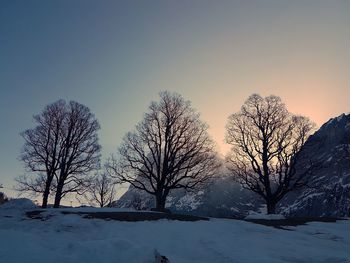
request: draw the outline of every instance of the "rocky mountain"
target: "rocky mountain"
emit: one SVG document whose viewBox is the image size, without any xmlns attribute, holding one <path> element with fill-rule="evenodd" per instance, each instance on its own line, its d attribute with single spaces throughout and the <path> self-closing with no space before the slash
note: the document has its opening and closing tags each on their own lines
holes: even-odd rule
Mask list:
<svg viewBox="0 0 350 263">
<path fill-rule="evenodd" d="M 181 189 L 171 192 L 168 197 L 166 207 L 167 208 L 174 212 L 195 215 L 218 217 L 240 217 L 244 216 L 250 211 L 257 211 L 262 203 L 257 196 L 253 193 L 244 189 L 238 184 L 233 181 L 231 177 L 226 176 L 213 179 L 201 190 L 194 192 L 186 192 Z M 152 196 L 136 189 L 131 186 L 127 192 L 115 203 L 116 207 L 124 208 L 147 209 L 154 207 L 154 200 Z"/>
<path fill-rule="evenodd" d="M 326 123 L 315 133 L 308 139 L 301 151 L 302 160 L 300 169 L 305 170 L 310 163 L 315 164 L 315 169 L 308 179 L 308 187 L 304 188 L 297 192 L 288 195 L 281 204 L 280 208 L 287 216 L 350 216 L 350 115 L 341 114 L 339 117 L 331 119 Z"/>
</svg>

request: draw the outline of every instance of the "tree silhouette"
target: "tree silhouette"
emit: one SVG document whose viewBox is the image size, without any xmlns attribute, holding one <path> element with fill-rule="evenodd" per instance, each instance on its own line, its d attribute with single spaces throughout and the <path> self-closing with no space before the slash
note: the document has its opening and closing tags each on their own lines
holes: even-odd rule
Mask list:
<svg viewBox="0 0 350 263">
<path fill-rule="evenodd" d="M 115 185 L 116 185 L 113 179 L 109 175 L 109 174 L 104 172 L 104 173 L 98 175 L 94 177 L 84 196 L 88 201 L 90 205 L 97 205 L 100 207 L 107 207 L 111 206 L 111 205 L 114 200 L 116 193 Z"/>
<path fill-rule="evenodd" d="M 312 165 L 302 173 L 298 173 L 296 167 L 300 150 L 313 129 L 314 125 L 308 118 L 290 114 L 278 96 L 269 96 L 264 98 L 256 94 L 252 94 L 246 101 L 239 112 L 232 114 L 229 118 L 227 126 L 226 142 L 233 146 L 231 152 L 227 157 L 229 168 L 236 179 L 246 188 L 258 194 L 266 201 L 268 214 L 275 213 L 276 205 L 287 193 L 305 185 L 305 176 L 312 171 Z"/>
<path fill-rule="evenodd" d="M 136 127 L 135 131 L 127 133 L 119 150 L 118 155 L 111 158 L 107 165 L 107 169 L 112 175 L 116 176 L 121 183 L 129 183 L 136 188 L 155 196 L 156 202 L 156 209 L 160 210 L 164 210 L 167 197 L 170 191 L 180 188 L 188 189 L 194 189 L 208 180 L 213 174 L 217 166 L 217 162 L 216 155 L 214 151 L 214 144 L 207 132 L 208 126 L 200 120 L 199 115 L 191 106 L 189 101 L 184 100 L 182 96 L 168 92 L 162 92 L 160 95 L 160 101 L 151 103 L 149 110 L 144 116 L 144 118 Z"/>
<path fill-rule="evenodd" d="M 63 142 L 61 136 L 61 132 L 66 115 L 65 108 L 65 103 L 62 99 L 56 102 L 45 107 L 45 109 L 39 114 L 33 117 L 36 127 L 22 132 L 21 135 L 25 141 L 20 158 L 24 163 L 27 171 L 37 173 L 37 175 L 33 178 L 28 175 L 24 175 L 16 179 L 18 183 L 17 190 L 27 192 L 27 191 L 43 194 L 42 206 L 43 208 L 47 207 L 48 199 L 55 174 L 59 168 L 59 159 L 62 153 L 63 148 L 61 146 Z"/>
<path fill-rule="evenodd" d="M 99 167 L 100 153 L 100 146 L 98 142 L 97 132 L 100 127 L 95 117 L 86 106 L 73 101 L 66 103 L 63 99 L 56 102 L 45 107 L 41 114 L 34 116 L 36 127 L 25 131 L 21 134 L 25 141 L 20 158 L 24 163 L 27 171 L 37 174 L 33 178 L 27 174 L 17 178 L 18 186 L 18 190 L 44 194 L 43 195 L 42 207 L 46 207 L 50 193 L 55 192 L 55 200 L 54 207 L 59 207 L 62 197 L 71 192 L 79 192 L 84 190 L 88 185 L 88 173 Z"/>
</svg>

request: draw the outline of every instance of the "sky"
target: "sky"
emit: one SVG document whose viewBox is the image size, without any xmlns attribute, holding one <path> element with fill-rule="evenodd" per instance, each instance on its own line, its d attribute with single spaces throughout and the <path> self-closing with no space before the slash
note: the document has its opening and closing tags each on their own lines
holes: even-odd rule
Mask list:
<svg viewBox="0 0 350 263">
<path fill-rule="evenodd" d="M 250 94 L 257 93 L 266 96 L 273 94 L 280 96 L 291 112 L 307 116 L 319 126 L 330 118 L 350 111 L 350 1 L 296 0 L 208 1 L 204 0 L 156 1 L 94 1 L 88 0 L 32 1 L 2 0 L 0 6 L 0 183 L 4 184 L 6 193 L 13 196 L 17 194 L 10 189 L 15 185 L 14 178 L 24 173 L 23 165 L 18 159 L 23 142 L 20 132 L 33 127 L 32 116 L 38 113 L 48 104 L 60 99 L 75 100 L 89 107 L 95 114 L 101 125 L 99 136 L 104 158 L 115 152 L 125 133 L 132 129 L 140 120 L 152 100 L 157 100 L 159 92 L 165 90 L 177 92 L 190 101 L 210 127 L 209 132 L 217 143 L 221 153 L 225 154 L 229 148 L 224 142 L 225 126 L 229 115 L 238 111 Z"/>
</svg>

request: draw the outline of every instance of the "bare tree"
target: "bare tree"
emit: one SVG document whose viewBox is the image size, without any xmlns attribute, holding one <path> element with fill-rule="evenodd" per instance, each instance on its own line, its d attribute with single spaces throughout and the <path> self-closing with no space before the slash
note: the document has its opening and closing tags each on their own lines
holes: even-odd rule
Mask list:
<svg viewBox="0 0 350 263">
<path fill-rule="evenodd" d="M 69 193 L 75 193 L 82 194 L 86 190 L 90 183 L 86 176 L 91 172 L 99 168 L 100 162 L 100 151 L 101 147 L 98 142 L 98 136 L 97 132 L 100 128 L 99 124 L 93 113 L 91 113 L 88 107 L 73 101 L 71 101 L 66 107 L 66 117 L 61 131 L 62 141 L 61 150 L 62 148 L 62 153 L 59 158 L 59 169 L 55 175 L 56 177 L 56 190 L 54 204 L 55 208 L 59 207 L 62 198 Z"/>
<path fill-rule="evenodd" d="M 59 158 L 62 153 L 61 142 L 62 144 L 61 131 L 65 116 L 65 103 L 62 99 L 45 107 L 42 113 L 33 117 L 36 124 L 35 128 L 24 131 L 21 135 L 24 138 L 25 142 L 20 158 L 24 163 L 27 171 L 30 172 L 39 173 L 34 179 L 29 175 L 25 175 L 17 178 L 18 186 L 17 190 L 22 191 L 29 191 L 35 193 L 39 193 L 43 195 L 42 206 L 44 209 L 47 205 L 48 199 L 52 182 L 55 174 L 59 166 Z"/>
<path fill-rule="evenodd" d="M 43 195 L 42 207 L 46 207 L 49 195 L 55 192 L 55 202 L 54 206 L 58 207 L 63 196 L 68 193 L 81 191 L 87 187 L 87 174 L 99 166 L 99 157 L 100 146 L 98 143 L 97 132 L 99 125 L 94 116 L 87 107 L 76 102 L 72 101 L 67 104 L 64 100 L 60 100 L 45 107 L 41 114 L 34 116 L 36 127 L 25 131 L 21 134 L 25 141 L 20 158 L 24 162 L 27 172 L 32 172 L 17 178 L 18 185 L 17 190 Z"/>
<path fill-rule="evenodd" d="M 232 150 L 227 159 L 230 169 L 237 180 L 246 188 L 258 194 L 266 201 L 268 214 L 275 213 L 277 203 L 289 192 L 305 185 L 305 179 L 307 174 L 311 172 L 313 165 L 301 173 L 297 171 L 298 156 L 301 148 L 314 128 L 314 124 L 306 117 L 298 116 L 289 113 L 279 97 L 275 96 L 269 96 L 264 98 L 256 94 L 252 94 L 241 108 L 240 112 L 233 114 L 229 117 L 227 127 L 226 142 L 232 145 Z"/>
<path fill-rule="evenodd" d="M 135 131 L 127 133 L 119 150 L 117 157 L 112 157 L 107 166 L 107 170 L 112 174 L 118 178 L 121 183 L 129 183 L 136 188 L 155 196 L 156 202 L 156 209 L 164 211 L 166 199 L 171 190 L 181 188 L 188 189 L 194 189 L 199 186 L 212 176 L 217 166 L 217 162 L 216 155 L 214 151 L 214 144 L 207 132 L 207 125 L 200 120 L 199 115 L 183 97 L 178 94 L 174 94 L 167 92 L 162 92 L 160 95 L 160 102 L 152 102 L 147 113 L 144 115 L 144 119 L 137 125 Z"/>
<path fill-rule="evenodd" d="M 115 186 L 116 186 L 115 180 L 112 178 L 106 173 L 102 173 L 102 174 L 97 175 L 93 180 L 87 191 L 84 195 L 86 200 L 88 200 L 89 204 L 94 206 L 97 205 L 100 207 L 110 207 L 115 198 L 116 192 Z"/>
</svg>

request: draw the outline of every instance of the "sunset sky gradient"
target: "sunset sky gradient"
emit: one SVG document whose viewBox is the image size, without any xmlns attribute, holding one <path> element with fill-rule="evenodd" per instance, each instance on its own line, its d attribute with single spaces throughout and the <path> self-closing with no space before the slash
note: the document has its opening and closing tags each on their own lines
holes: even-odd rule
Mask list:
<svg viewBox="0 0 350 263">
<path fill-rule="evenodd" d="M 159 91 L 168 90 L 180 93 L 201 113 L 202 119 L 210 125 L 210 132 L 223 154 L 229 149 L 224 142 L 225 126 L 228 115 L 237 111 L 250 94 L 257 93 L 266 96 L 272 94 L 280 96 L 291 112 L 305 115 L 320 125 L 330 118 L 350 110 L 350 1 L 279 1 L 207 1 L 203 0 L 185 1 L 93 1 L 89 0 L 33 1 L 3 0 L 0 4 L 0 118 L 1 126 L 0 149 L 0 182 L 6 186 L 5 193 L 16 194 L 8 189 L 14 185 L 14 178 L 24 172 L 22 163 L 17 160 L 23 141 L 18 133 L 33 126 L 32 115 L 40 112 L 44 106 L 59 99 L 75 100 L 86 105 L 95 113 L 101 124 L 100 139 L 103 149 L 103 158 L 115 152 L 125 133 L 133 128 L 143 115 L 152 100 L 157 100 Z"/>
</svg>

